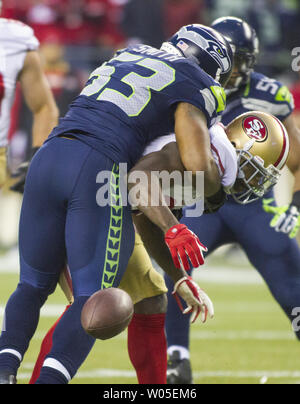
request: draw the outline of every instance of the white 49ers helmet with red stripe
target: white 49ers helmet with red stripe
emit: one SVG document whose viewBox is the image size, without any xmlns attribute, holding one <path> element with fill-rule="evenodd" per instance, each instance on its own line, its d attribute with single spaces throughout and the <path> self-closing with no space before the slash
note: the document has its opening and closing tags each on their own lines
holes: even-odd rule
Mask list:
<svg viewBox="0 0 300 404">
<path fill-rule="evenodd" d="M 278 182 L 282 169 L 285 165 L 289 154 L 289 140 L 287 132 L 283 124 L 275 116 L 265 113 L 256 111 L 252 111 L 242 115 L 237 118 L 227 126 L 226 131 L 228 137 L 237 150 L 239 167 L 237 180 L 234 186 L 228 191 L 239 204 L 247 204 L 253 202 L 262 197 Z"/>
</svg>

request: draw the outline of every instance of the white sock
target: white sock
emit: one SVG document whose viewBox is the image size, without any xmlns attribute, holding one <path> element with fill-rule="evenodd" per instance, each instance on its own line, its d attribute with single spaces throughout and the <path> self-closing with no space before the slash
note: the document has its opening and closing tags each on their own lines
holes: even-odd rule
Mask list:
<svg viewBox="0 0 300 404">
<path fill-rule="evenodd" d="M 44 367 L 48 367 L 52 368 L 61 373 L 62 373 L 67 380 L 69 382 L 71 379 L 71 377 L 67 369 L 57 360 L 53 358 L 48 358 L 44 361 L 43 366 Z"/>
<path fill-rule="evenodd" d="M 11 354 L 15 356 L 19 359 L 20 363 L 22 360 L 22 355 L 17 351 L 13 349 L 4 349 L 0 351 L 0 354 L 6 353 Z"/>
</svg>

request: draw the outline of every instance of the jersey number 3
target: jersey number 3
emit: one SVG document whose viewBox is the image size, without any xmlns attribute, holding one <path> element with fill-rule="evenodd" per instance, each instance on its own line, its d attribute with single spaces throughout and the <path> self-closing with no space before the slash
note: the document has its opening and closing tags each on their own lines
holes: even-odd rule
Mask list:
<svg viewBox="0 0 300 404">
<path fill-rule="evenodd" d="M 111 62 L 131 62 L 138 66 L 144 67 L 153 71 L 153 75 L 145 77 L 135 72 L 131 72 L 123 77 L 120 81 L 131 87 L 132 91 L 129 97 L 114 89 L 108 87 L 109 82 L 117 67 L 105 63 L 94 71 L 88 79 L 93 81 L 82 90 L 81 95 L 90 96 L 98 94 L 97 100 L 110 102 L 116 105 L 126 113 L 130 117 L 134 117 L 139 115 L 149 103 L 151 99 L 151 90 L 157 91 L 161 91 L 175 81 L 175 70 L 165 63 L 156 59 L 146 58 L 125 52 L 110 61 Z"/>
</svg>

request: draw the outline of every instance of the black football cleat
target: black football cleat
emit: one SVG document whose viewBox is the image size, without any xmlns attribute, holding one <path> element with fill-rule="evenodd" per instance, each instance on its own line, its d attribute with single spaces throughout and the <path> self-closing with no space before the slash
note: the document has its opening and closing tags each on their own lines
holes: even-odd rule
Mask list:
<svg viewBox="0 0 300 404">
<path fill-rule="evenodd" d="M 191 365 L 189 359 L 180 359 L 179 351 L 174 351 L 172 355 L 169 356 L 167 372 L 167 384 L 193 384 L 192 375 Z"/>
<path fill-rule="evenodd" d="M 8 372 L 0 372 L 0 385 L 3 384 L 17 384 L 17 381 L 15 375 L 13 375 Z"/>
</svg>

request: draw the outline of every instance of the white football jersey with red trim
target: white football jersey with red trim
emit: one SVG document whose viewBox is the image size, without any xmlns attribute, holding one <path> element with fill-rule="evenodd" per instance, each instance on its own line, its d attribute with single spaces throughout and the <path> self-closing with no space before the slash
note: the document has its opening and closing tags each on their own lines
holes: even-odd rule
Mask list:
<svg viewBox="0 0 300 404">
<path fill-rule="evenodd" d="M 18 21 L 2 18 L 0 18 L 0 147 L 7 147 L 8 139 L 7 140 L 10 125 L 11 115 L 11 110 L 14 99 L 16 84 L 19 74 L 23 67 L 25 58 L 28 51 L 38 50 L 39 42 L 35 36 L 33 30 L 28 26 Z"/>
</svg>

